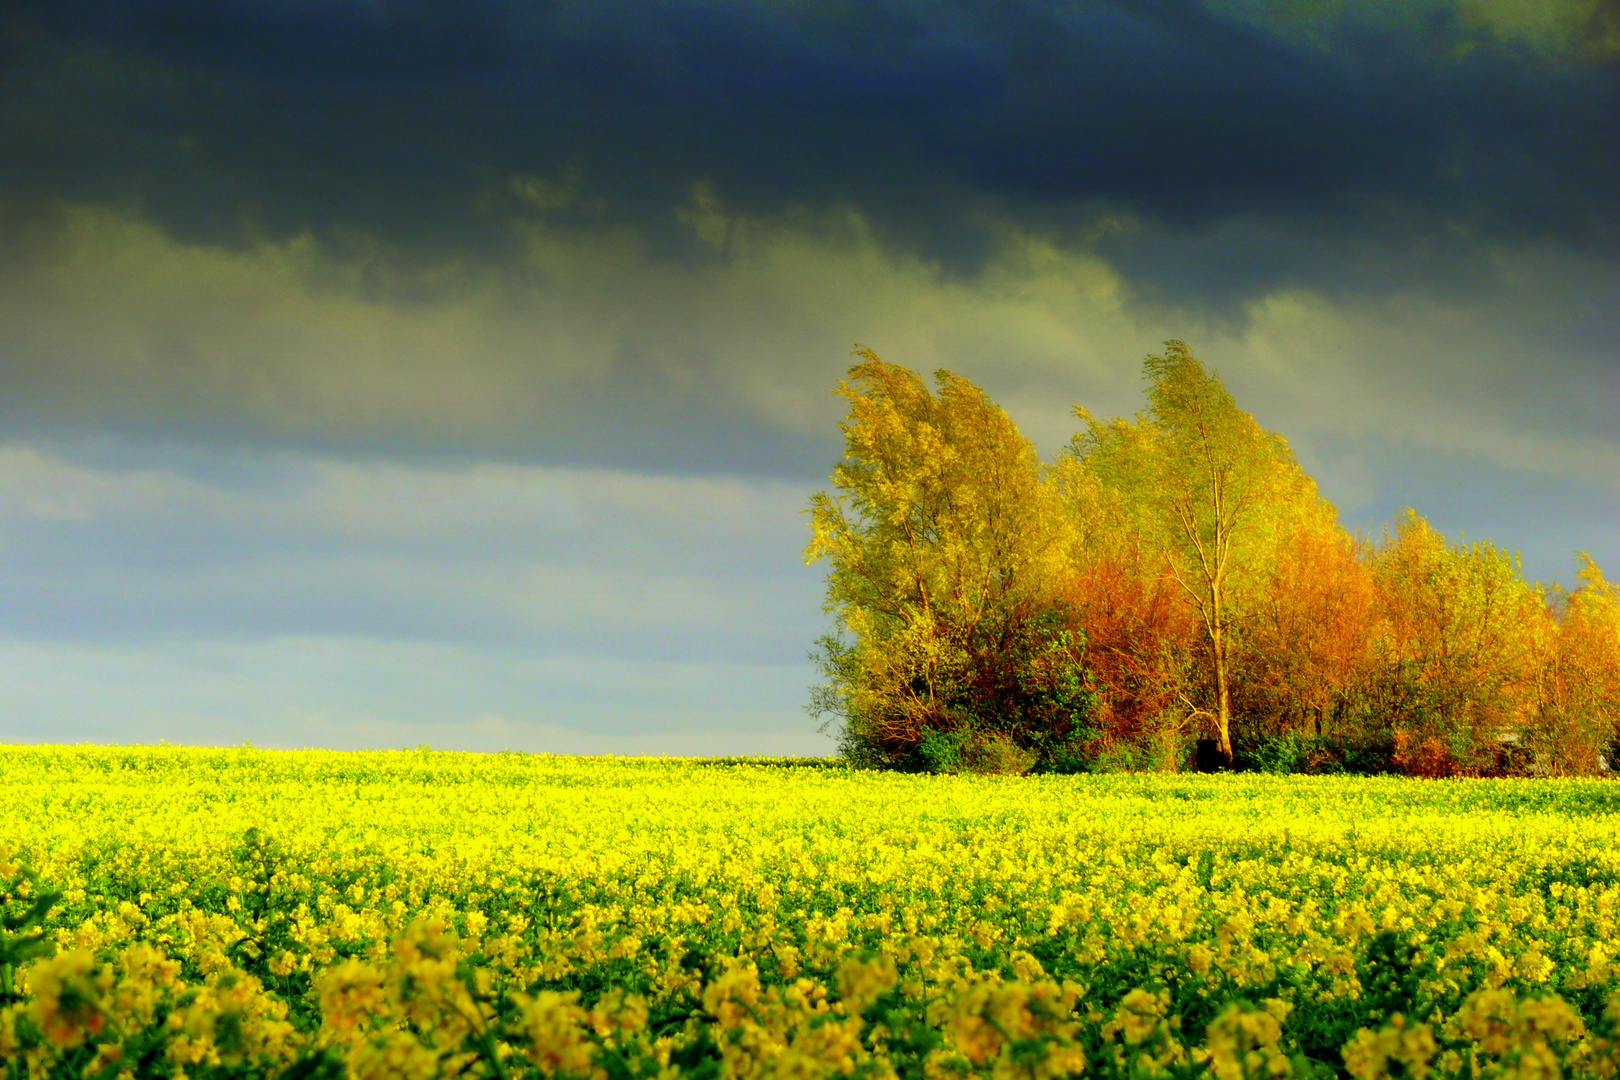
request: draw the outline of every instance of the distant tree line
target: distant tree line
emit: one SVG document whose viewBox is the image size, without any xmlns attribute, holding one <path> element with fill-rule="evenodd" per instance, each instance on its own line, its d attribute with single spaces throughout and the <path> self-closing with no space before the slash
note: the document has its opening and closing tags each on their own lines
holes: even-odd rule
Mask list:
<svg viewBox="0 0 1620 1080">
<path fill-rule="evenodd" d="M 843 754 L 858 763 L 911 770 L 1001 772 L 1191 768 L 1201 739 L 1207 763 L 1285 771 L 1394 771 L 1423 776 L 1599 773 L 1608 770 L 1620 720 L 1620 593 L 1584 553 L 1574 591 L 1526 582 L 1518 557 L 1487 542 L 1450 541 L 1409 509 L 1376 541 L 1349 535 L 1281 436 L 1263 429 L 1179 340 L 1145 361 L 1148 407 L 1133 420 L 1100 421 L 1076 406 L 1081 429 L 1055 461 L 1043 463 L 1004 411 L 968 380 L 940 370 L 933 392 L 917 374 L 864 350 L 836 392 L 848 401 L 844 459 L 832 473 L 832 491 L 813 496 L 807 561 L 828 562 L 826 607 L 834 622 L 813 653 L 825 680 L 812 691 L 811 711 L 838 725 Z"/>
</svg>

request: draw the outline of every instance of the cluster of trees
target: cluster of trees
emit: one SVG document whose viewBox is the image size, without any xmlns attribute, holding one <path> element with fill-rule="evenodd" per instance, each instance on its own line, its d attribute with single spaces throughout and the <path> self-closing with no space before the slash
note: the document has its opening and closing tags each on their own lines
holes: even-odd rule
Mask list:
<svg viewBox="0 0 1620 1080">
<path fill-rule="evenodd" d="M 1003 772 L 1190 767 L 1200 740 L 1221 764 L 1288 770 L 1400 771 L 1423 776 L 1606 772 L 1620 722 L 1620 592 L 1583 553 L 1577 589 L 1544 588 L 1523 578 L 1518 557 L 1489 544 L 1452 542 L 1409 509 L 1377 542 L 1348 534 L 1280 436 L 1263 429 L 1179 340 L 1145 361 L 1149 407 L 1135 418 L 1101 421 L 1076 407 L 1082 429 L 1055 461 L 1044 464 L 1004 411 L 968 380 L 941 370 L 933 392 L 917 374 L 865 351 L 836 392 L 848 401 L 844 458 L 832 475 L 833 492 L 813 496 L 807 561 L 827 560 L 827 609 L 835 623 L 813 652 L 825 680 L 812 693 L 811 710 L 839 724 L 843 753 L 858 762 L 895 768 Z"/>
</svg>

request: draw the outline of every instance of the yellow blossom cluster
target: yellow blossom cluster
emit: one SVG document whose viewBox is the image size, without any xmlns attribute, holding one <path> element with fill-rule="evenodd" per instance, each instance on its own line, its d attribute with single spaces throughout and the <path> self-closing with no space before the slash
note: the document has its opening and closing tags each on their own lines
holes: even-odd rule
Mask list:
<svg viewBox="0 0 1620 1080">
<path fill-rule="evenodd" d="M 103 962 L 87 950 L 74 949 L 36 960 L 15 975 L 16 1000 L 0 1007 L 0 1058 L 9 1064 L 9 1075 L 35 1077 L 71 1075 L 135 1076 L 137 1068 L 176 1078 L 250 1069 L 274 1076 L 293 1061 L 303 1040 L 286 1019 L 287 1004 L 266 993 L 257 978 L 237 970 L 216 971 L 199 984 L 180 977 L 181 963 L 147 944 L 135 942 Z"/>
<path fill-rule="evenodd" d="M 866 773 L 819 762 L 596 759 L 432 752 L 357 753 L 18 746 L 0 750 L 0 1077 L 520 1077 L 663 1080 L 679 1077 L 1178 1078 L 1620 1076 L 1620 861 L 1613 839 L 1620 787 L 1602 780 L 1457 781 L 1247 776 L 950 777 Z"/>
</svg>

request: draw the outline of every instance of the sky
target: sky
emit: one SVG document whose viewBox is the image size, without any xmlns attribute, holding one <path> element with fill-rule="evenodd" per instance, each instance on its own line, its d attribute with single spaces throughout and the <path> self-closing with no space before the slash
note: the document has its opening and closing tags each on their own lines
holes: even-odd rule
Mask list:
<svg viewBox="0 0 1620 1080">
<path fill-rule="evenodd" d="M 984 387 L 1050 459 L 1075 431 L 1075 404 L 1107 417 L 1142 409 L 1142 358 L 1181 338 L 1267 427 L 1282 433 L 1348 526 L 1374 536 L 1408 505 L 1449 535 L 1520 551 L 1529 578 L 1572 585 L 1577 549 L 1620 577 L 1620 8 L 1618 0 L 711 0 L 189 0 L 0 0 L 0 741 L 444 748 L 627 754 L 831 754 L 835 744 L 806 713 L 813 639 L 826 628 L 821 567 L 804 565 L 805 505 L 840 456 L 838 385 L 856 342 L 921 373 L 947 368 Z"/>
</svg>

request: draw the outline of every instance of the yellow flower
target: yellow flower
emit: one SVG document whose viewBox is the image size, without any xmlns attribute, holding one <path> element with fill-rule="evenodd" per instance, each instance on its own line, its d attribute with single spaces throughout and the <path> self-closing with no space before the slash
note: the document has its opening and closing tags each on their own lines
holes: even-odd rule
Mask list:
<svg viewBox="0 0 1620 1080">
<path fill-rule="evenodd" d="M 759 1003 L 761 990 L 757 967 L 750 963 L 732 963 L 704 989 L 702 999 L 705 1011 L 715 1017 L 716 1025 L 722 1032 L 754 1022 L 755 1008 Z"/>
<path fill-rule="evenodd" d="M 590 1012 L 590 1025 L 599 1038 L 606 1039 L 615 1035 L 626 1036 L 644 1031 L 649 1015 L 648 1003 L 644 997 L 617 989 L 604 994 Z"/>
<path fill-rule="evenodd" d="M 1476 1052 L 1499 1059 L 1505 1074 L 1523 1077 L 1557 1077 L 1562 1073 L 1560 1063 L 1566 1048 L 1587 1034 L 1584 1022 L 1568 1003 L 1553 994 L 1520 1002 L 1509 992 L 1500 988 L 1487 988 L 1471 994 L 1446 1027 L 1451 1034 L 1469 1039 L 1475 1044 Z"/>
<path fill-rule="evenodd" d="M 1280 1077 L 1292 1075 L 1292 1066 L 1280 1049 L 1281 1030 L 1277 1020 L 1271 1013 L 1234 1002 L 1228 1005 L 1206 1029 L 1206 1052 L 1211 1063 L 1211 1070 L 1219 1080 L 1253 1080 L 1265 1076 Z"/>
<path fill-rule="evenodd" d="M 423 1045 L 414 1035 L 406 1031 L 392 1031 L 354 1046 L 348 1054 L 348 1064 L 353 1080 L 431 1080 L 458 1075 L 468 1062 L 455 1059 L 445 1059 L 436 1051 Z"/>
<path fill-rule="evenodd" d="M 460 952 L 457 941 L 439 919 L 415 921 L 393 944 L 394 958 L 387 975 L 389 991 L 402 1015 L 421 1030 L 435 1033 L 436 1040 L 448 1044 L 458 1044 L 470 1030 L 481 1029 L 488 1021 L 487 1010 L 478 1007 L 459 975 Z"/>
<path fill-rule="evenodd" d="M 1519 1003 L 1519 1025 L 1521 1029 L 1558 1042 L 1567 1042 L 1582 1036 L 1586 1030 L 1585 1023 L 1567 1002 L 1556 996 L 1545 996 Z"/>
<path fill-rule="evenodd" d="M 578 1003 L 578 992 L 541 991 L 535 998 L 520 997 L 521 1021 L 529 1043 L 528 1058 L 546 1077 L 581 1074 L 588 1069 L 594 1056 L 595 1048 L 588 1038 L 586 1027 L 588 1018 L 586 1012 Z"/>
<path fill-rule="evenodd" d="M 123 1028 L 141 1027 L 151 1022 L 159 1006 L 176 988 L 181 965 L 149 944 L 137 943 L 123 950 L 115 961 L 119 974 L 109 996 L 111 1011 Z"/>
<path fill-rule="evenodd" d="M 28 983 L 34 993 L 26 1014 L 53 1046 L 66 1049 L 79 1046 L 102 1032 L 108 1019 L 101 1000 L 111 984 L 110 972 L 97 972 L 93 954 L 84 950 L 74 950 L 34 962 L 28 969 Z"/>
<path fill-rule="evenodd" d="M 1346 1070 L 1358 1080 L 1381 1080 L 1389 1075 L 1388 1064 L 1392 1061 L 1399 1062 L 1414 1080 L 1424 1080 L 1433 1070 L 1432 1062 L 1438 1047 L 1429 1024 L 1408 1025 L 1403 1014 L 1396 1013 L 1391 1016 L 1389 1024 L 1376 1033 L 1364 1027 L 1342 1049 Z"/>
<path fill-rule="evenodd" d="M 835 979 L 839 994 L 851 1014 L 859 1015 L 879 997 L 886 993 L 896 985 L 898 977 L 896 966 L 891 957 L 881 956 L 868 961 L 850 959 L 843 962 L 837 970 Z"/>
<path fill-rule="evenodd" d="M 1127 1044 L 1134 1046 L 1144 1041 L 1157 1030 L 1168 1002 L 1168 996 L 1156 995 L 1146 990 L 1138 988 L 1127 993 L 1121 1001 L 1112 1027 L 1122 1033 Z"/>
<path fill-rule="evenodd" d="M 971 985 L 943 1008 L 943 1026 L 951 1045 L 972 1064 L 980 1066 L 994 1062 L 993 1074 L 1000 1077 L 1022 1076 L 1040 1080 L 1082 1071 L 1086 1062 L 1082 1048 L 1072 1040 L 1079 1024 L 1069 1018 L 1078 989 L 1070 985 L 1061 988 L 1050 982 L 1033 984 L 980 982 Z"/>
<path fill-rule="evenodd" d="M 16 1017 L 23 1009 L 19 1003 L 0 1008 L 0 1060 L 10 1060 L 15 1058 L 21 1046 L 16 1033 Z"/>
<path fill-rule="evenodd" d="M 320 975 L 315 984 L 322 1017 L 322 1036 L 329 1042 L 348 1043 L 361 1034 L 371 1020 L 387 1015 L 389 1000 L 381 972 L 362 961 L 350 959 L 330 967 Z"/>
</svg>

